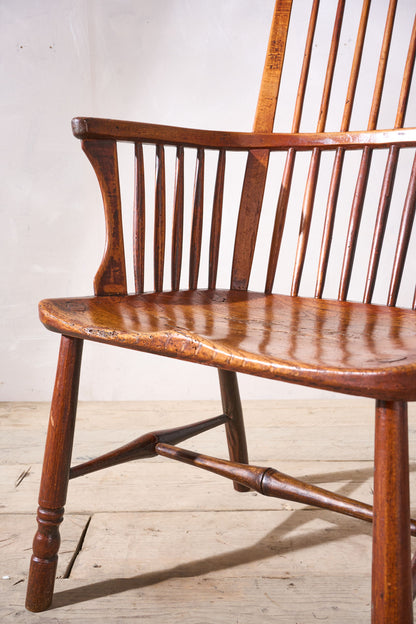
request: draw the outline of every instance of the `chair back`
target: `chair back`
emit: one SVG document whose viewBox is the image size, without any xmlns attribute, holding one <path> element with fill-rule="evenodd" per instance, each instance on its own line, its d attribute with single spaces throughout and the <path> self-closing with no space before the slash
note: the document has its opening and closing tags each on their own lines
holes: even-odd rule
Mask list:
<svg viewBox="0 0 416 624">
<path fill-rule="evenodd" d="M 107 231 L 106 251 L 95 281 L 96 294 L 124 294 L 127 290 L 117 143 L 125 140 L 134 143 L 135 177 L 133 244 L 135 292 L 144 292 L 149 263 L 153 265 L 153 290 L 206 287 L 213 288 L 225 277 L 232 289 L 252 289 L 301 295 L 416 307 L 414 284 L 416 261 L 409 252 L 416 204 L 416 94 L 412 81 L 416 52 L 416 18 L 410 1 L 363 0 L 357 12 L 358 2 L 341 0 L 337 3 L 276 0 L 271 30 L 252 134 L 205 132 L 122 122 L 75 120 L 74 129 L 98 175 L 104 200 Z M 192 199 L 188 189 L 188 169 L 193 160 L 195 169 Z M 149 173 L 149 150 L 153 150 L 156 162 L 154 178 Z M 242 189 L 231 199 L 229 189 L 238 189 Z M 230 232 L 236 237 L 230 246 Z M 240 158 L 246 152 L 245 165 Z"/>
</svg>

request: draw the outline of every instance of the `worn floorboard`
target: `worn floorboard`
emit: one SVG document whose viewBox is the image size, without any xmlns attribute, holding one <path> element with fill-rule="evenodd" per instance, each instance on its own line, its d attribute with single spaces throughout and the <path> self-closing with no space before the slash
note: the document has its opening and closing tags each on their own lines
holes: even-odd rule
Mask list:
<svg viewBox="0 0 416 624">
<path fill-rule="evenodd" d="M 239 624 L 268 622 L 307 624 L 319 621 L 341 624 L 370 622 L 370 582 L 371 526 L 344 516 L 254 494 L 236 494 L 229 482 L 211 474 L 160 458 L 118 466 L 70 482 L 66 517 L 62 527 L 62 544 L 58 575 L 57 585 L 53 608 L 42 614 L 27 613 L 23 606 L 31 543 L 35 527 L 34 517 L 48 411 L 47 404 L 0 404 L 0 621 L 24 623 L 147 622 L 156 624 L 225 623 Z M 247 403 L 246 410 L 247 431 L 251 461 L 260 465 L 269 466 L 369 503 L 372 495 L 373 406 L 369 400 L 301 401 Z M 219 403 L 98 403 L 80 404 L 73 460 L 80 461 L 125 443 L 146 431 L 180 424 L 219 413 Z M 181 445 L 221 456 L 227 454 L 222 428 Z M 412 492 L 416 485 L 416 412 L 412 406 L 409 419 Z M 82 548 L 77 552 L 86 527 Z"/>
</svg>

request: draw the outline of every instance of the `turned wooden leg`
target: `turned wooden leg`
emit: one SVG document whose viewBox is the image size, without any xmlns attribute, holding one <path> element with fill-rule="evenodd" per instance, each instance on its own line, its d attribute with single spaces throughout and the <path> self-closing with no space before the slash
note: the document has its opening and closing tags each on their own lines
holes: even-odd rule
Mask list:
<svg viewBox="0 0 416 624">
<path fill-rule="evenodd" d="M 237 376 L 235 372 L 218 369 L 219 378 L 223 410 L 230 420 L 226 423 L 226 432 L 230 458 L 232 461 L 240 463 L 248 463 L 248 455 L 243 416 L 241 403 L 238 386 Z M 234 482 L 234 487 L 237 491 L 244 492 L 249 491 L 249 488 L 238 483 Z"/>
<path fill-rule="evenodd" d="M 393 402 L 377 401 L 376 408 L 374 492 L 373 548 L 372 581 L 372 624 L 409 624 L 413 622 L 410 536 L 409 470 L 408 451 L 407 408 L 406 402 Z"/>
<path fill-rule="evenodd" d="M 68 482 L 73 440 L 83 340 L 62 336 L 55 384 L 51 408 L 39 497 L 39 505 L 37 517 L 38 527 L 33 543 L 33 553 L 30 566 L 26 602 L 26 608 L 35 612 L 46 610 L 51 604 L 55 579 L 59 547 L 60 543 L 59 526 L 63 518 Z"/>
</svg>

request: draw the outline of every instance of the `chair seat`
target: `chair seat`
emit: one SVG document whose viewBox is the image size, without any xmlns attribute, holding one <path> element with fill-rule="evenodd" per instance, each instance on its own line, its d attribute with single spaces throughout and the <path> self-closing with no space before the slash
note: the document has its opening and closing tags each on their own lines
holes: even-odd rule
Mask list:
<svg viewBox="0 0 416 624">
<path fill-rule="evenodd" d="M 163 355 L 222 368 L 356 395 L 387 399 L 416 400 L 416 311 L 365 304 L 232 290 L 192 290 L 132 295 L 43 300 L 40 304 L 40 318 L 48 329 L 67 335 Z"/>
</svg>

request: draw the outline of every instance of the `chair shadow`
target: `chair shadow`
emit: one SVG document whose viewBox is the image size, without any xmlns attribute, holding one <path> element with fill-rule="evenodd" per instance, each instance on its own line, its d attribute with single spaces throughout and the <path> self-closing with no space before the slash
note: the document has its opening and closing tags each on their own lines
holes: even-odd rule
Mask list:
<svg viewBox="0 0 416 624">
<path fill-rule="evenodd" d="M 107 579 L 94 583 L 55 593 L 51 609 L 61 608 L 70 605 L 121 593 L 127 591 L 146 587 L 162 583 L 175 578 L 194 577 L 202 576 L 223 570 L 229 570 L 239 566 L 286 554 L 289 545 L 292 552 L 340 539 L 338 534 L 330 537 L 326 529 L 315 530 L 300 536 L 285 536 L 287 523 L 287 533 L 293 533 L 293 523 L 287 520 L 262 537 L 259 541 L 252 545 L 229 552 L 193 561 L 173 567 L 127 578 L 122 577 Z M 371 535 L 371 528 L 368 524 L 363 522 L 358 530 L 350 530 L 349 536 L 361 534 Z M 292 513 L 291 518 L 299 516 L 298 526 L 310 520 L 303 518 L 305 511 L 299 510 Z"/>
<path fill-rule="evenodd" d="M 328 516 L 336 518 L 334 514 L 326 510 L 309 507 L 294 511 L 286 520 L 279 524 L 254 544 L 233 551 L 196 560 L 163 570 L 159 570 L 127 578 L 121 577 L 108 579 L 55 593 L 51 610 L 63 607 L 158 584 L 176 578 L 201 576 L 278 556 L 284 555 L 288 549 L 292 552 L 339 540 L 348 532 L 348 537 L 361 534 L 371 536 L 371 524 L 344 516 L 338 516 L 336 523 L 340 530 L 329 536 L 327 529 L 313 530 L 302 535 L 293 536 L 293 530 L 310 521 L 308 510 L 315 510 L 313 517 L 327 520 Z M 356 470 L 308 475 L 305 479 L 310 482 L 333 482 L 346 479 L 347 483 L 337 490 L 338 494 L 350 496 L 357 487 L 373 475 L 373 466 Z M 410 471 L 416 471 L 416 462 L 410 466 Z"/>
</svg>

